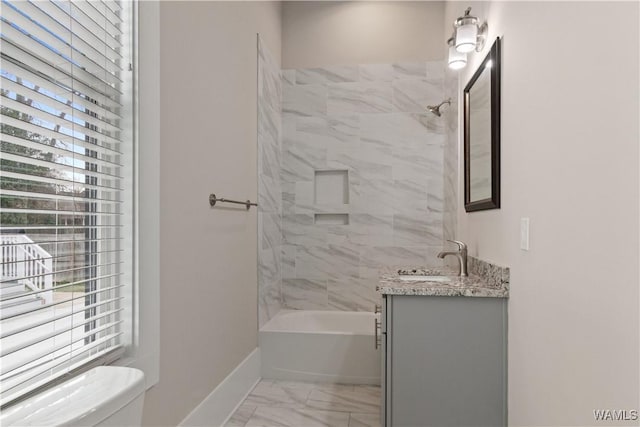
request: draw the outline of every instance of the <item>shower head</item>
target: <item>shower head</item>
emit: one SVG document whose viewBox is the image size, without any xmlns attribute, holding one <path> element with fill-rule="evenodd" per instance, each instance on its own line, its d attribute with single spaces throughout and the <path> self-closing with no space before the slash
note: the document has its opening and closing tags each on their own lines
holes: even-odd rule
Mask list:
<svg viewBox="0 0 640 427">
<path fill-rule="evenodd" d="M 427 106 L 426 109 L 430 112 L 439 117 L 441 117 L 441 115 L 440 108 L 445 104 L 451 104 L 451 100 L 450 98 L 446 100 L 435 106 Z"/>
</svg>

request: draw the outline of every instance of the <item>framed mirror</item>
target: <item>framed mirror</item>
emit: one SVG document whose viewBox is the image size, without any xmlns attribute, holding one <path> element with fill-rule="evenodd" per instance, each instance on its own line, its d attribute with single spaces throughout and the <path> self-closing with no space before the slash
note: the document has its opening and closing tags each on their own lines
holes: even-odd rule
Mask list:
<svg viewBox="0 0 640 427">
<path fill-rule="evenodd" d="M 500 208 L 500 39 L 497 38 L 486 57 L 482 62 L 464 89 L 463 95 L 464 107 L 464 156 L 465 178 L 465 208 L 466 212 Z"/>
</svg>

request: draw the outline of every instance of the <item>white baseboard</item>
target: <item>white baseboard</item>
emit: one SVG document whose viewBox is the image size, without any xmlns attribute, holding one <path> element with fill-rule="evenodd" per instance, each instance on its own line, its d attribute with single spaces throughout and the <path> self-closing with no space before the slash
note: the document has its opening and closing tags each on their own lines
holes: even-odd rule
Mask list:
<svg viewBox="0 0 640 427">
<path fill-rule="evenodd" d="M 260 348 L 257 348 L 248 356 L 178 425 L 184 427 L 215 426 L 222 426 L 251 391 L 260 379 L 261 369 Z"/>
</svg>

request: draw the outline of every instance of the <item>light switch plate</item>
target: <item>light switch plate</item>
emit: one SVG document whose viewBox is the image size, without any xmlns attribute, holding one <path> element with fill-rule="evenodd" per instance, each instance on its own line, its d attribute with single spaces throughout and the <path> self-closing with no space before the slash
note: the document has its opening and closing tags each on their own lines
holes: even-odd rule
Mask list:
<svg viewBox="0 0 640 427">
<path fill-rule="evenodd" d="M 521 218 L 520 229 L 520 247 L 522 250 L 529 251 L 529 238 L 530 218 Z"/>
</svg>

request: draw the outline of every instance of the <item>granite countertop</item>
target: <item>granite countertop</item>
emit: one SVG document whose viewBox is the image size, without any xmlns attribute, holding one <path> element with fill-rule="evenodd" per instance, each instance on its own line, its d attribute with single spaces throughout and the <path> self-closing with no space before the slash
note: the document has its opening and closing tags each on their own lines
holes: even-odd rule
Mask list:
<svg viewBox="0 0 640 427">
<path fill-rule="evenodd" d="M 382 270 L 380 276 L 380 282 L 376 289 L 382 294 L 391 295 L 451 296 L 509 298 L 509 269 L 492 264 L 469 257 L 469 277 L 459 277 L 457 270 L 444 267 L 390 267 Z M 452 280 L 448 282 L 432 281 L 404 281 L 400 279 L 400 275 L 446 276 Z"/>
</svg>

